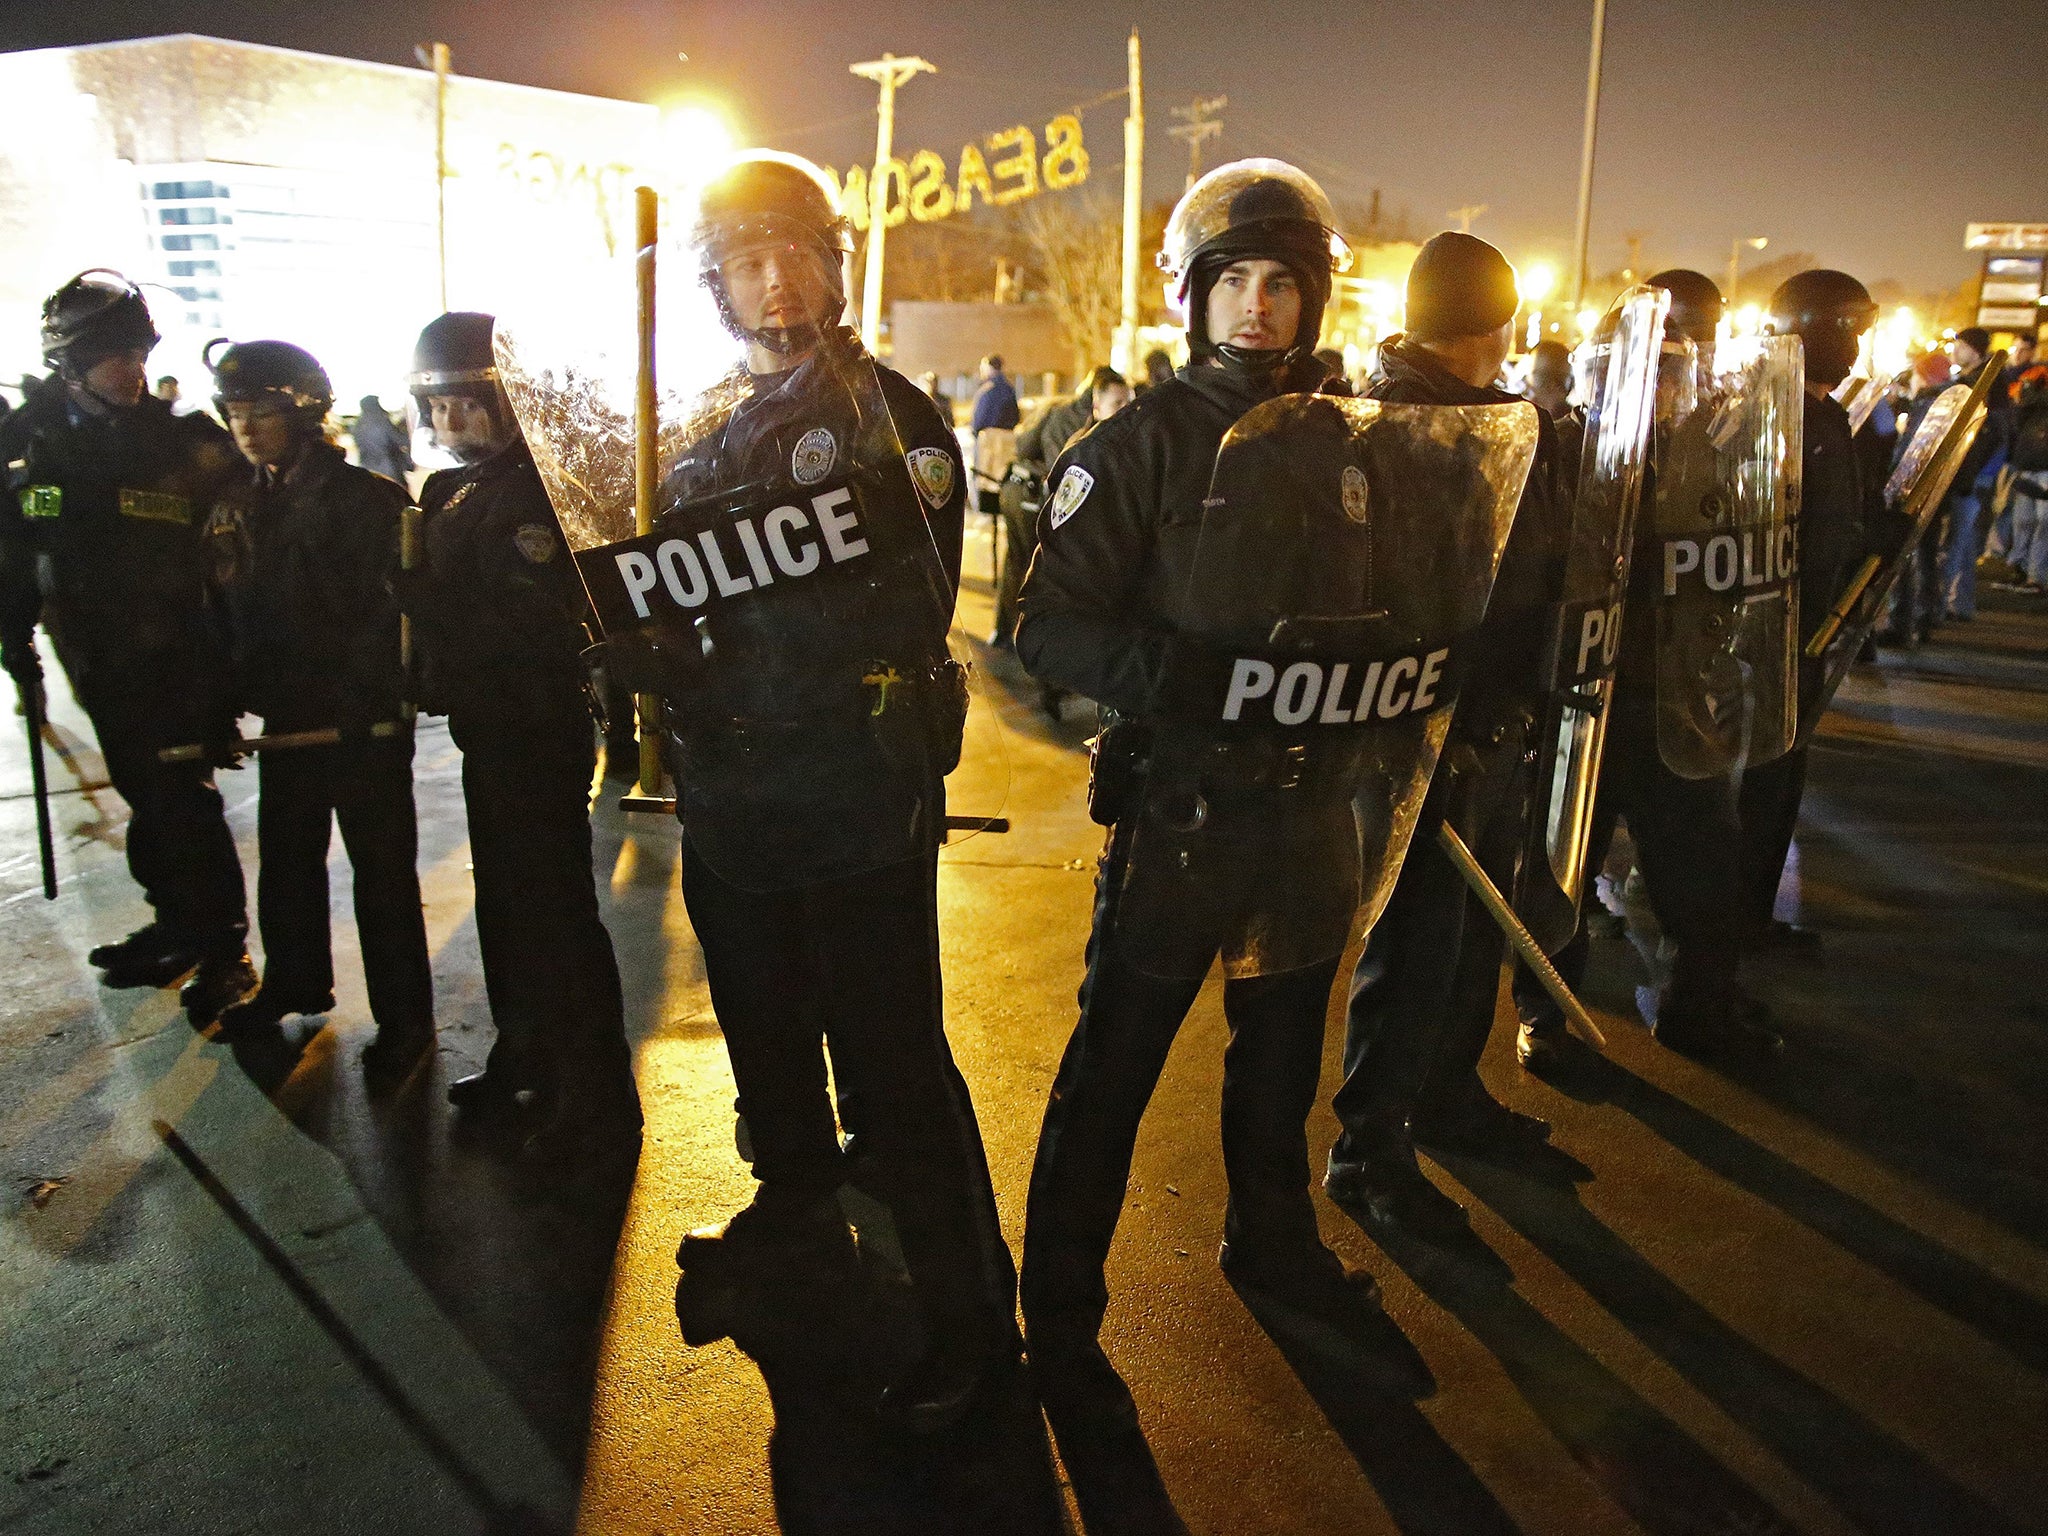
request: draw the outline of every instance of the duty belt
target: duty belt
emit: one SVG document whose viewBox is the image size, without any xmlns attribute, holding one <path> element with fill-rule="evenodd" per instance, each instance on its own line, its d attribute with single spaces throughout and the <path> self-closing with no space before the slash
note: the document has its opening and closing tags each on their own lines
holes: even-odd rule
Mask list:
<svg viewBox="0 0 2048 1536">
<path fill-rule="evenodd" d="M 1332 786 L 1348 789 L 1362 742 L 1351 733 L 1291 741 L 1269 736 L 1248 735 L 1230 740 L 1211 740 L 1201 746 L 1173 742 L 1171 728 L 1162 731 L 1153 752 L 1154 783 L 1183 783 L 1207 792 L 1228 793 L 1257 790 L 1310 792 Z"/>
</svg>

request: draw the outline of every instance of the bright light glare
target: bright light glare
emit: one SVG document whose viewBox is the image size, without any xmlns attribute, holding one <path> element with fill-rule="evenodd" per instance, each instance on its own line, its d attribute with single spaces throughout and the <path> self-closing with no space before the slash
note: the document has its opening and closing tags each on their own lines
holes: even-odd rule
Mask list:
<svg viewBox="0 0 2048 1536">
<path fill-rule="evenodd" d="M 1576 318 L 1578 328 L 1582 336 L 1590 336 L 1600 321 L 1601 312 L 1592 308 L 1586 308 L 1579 311 Z"/>
<path fill-rule="evenodd" d="M 660 133 L 662 164 L 669 177 L 677 184 L 694 185 L 734 151 L 735 135 L 721 116 L 709 107 L 694 104 L 667 108 L 661 114 Z"/>
<path fill-rule="evenodd" d="M 1531 304 L 1539 304 L 1554 291 L 1557 281 L 1557 273 L 1554 267 L 1546 263 L 1534 263 L 1517 274 L 1517 286 L 1521 299 Z"/>
</svg>

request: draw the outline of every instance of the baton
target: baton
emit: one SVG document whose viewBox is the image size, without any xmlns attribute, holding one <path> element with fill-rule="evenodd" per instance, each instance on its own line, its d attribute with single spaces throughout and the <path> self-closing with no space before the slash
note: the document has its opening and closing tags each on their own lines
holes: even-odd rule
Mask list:
<svg viewBox="0 0 2048 1536">
<path fill-rule="evenodd" d="M 47 900 L 56 900 L 58 891 L 42 734 L 44 724 L 40 678 L 32 678 L 25 682 L 17 681 L 27 728 L 32 790 L 35 807 L 43 893 Z"/>
<path fill-rule="evenodd" d="M 303 747 L 340 744 L 344 738 L 339 727 L 318 729 L 237 739 L 231 750 L 237 756 L 269 751 Z M 204 761 L 209 749 L 205 744 L 194 743 L 162 749 L 157 754 L 159 761 L 167 763 Z M 391 739 L 410 729 L 410 722 L 395 720 L 374 723 L 368 730 L 369 736 L 376 739 Z"/>
<path fill-rule="evenodd" d="M 1521 960 L 1535 973 L 1568 1022 L 1585 1041 L 1603 1051 L 1608 1046 L 1603 1033 L 1587 1012 L 1453 827 L 1447 821 L 1439 826 L 1437 837 L 1438 844 L 1503 931 Z"/>
<path fill-rule="evenodd" d="M 653 187 L 635 187 L 637 360 L 634 419 L 634 511 L 636 536 L 652 532 L 659 479 L 659 424 L 656 369 L 656 257 L 659 229 L 659 199 Z M 657 695 L 643 692 L 634 698 L 639 738 L 638 799 L 657 799 L 664 776 L 656 724 L 661 706 Z"/>
<path fill-rule="evenodd" d="M 1873 555 L 1866 558 L 1804 649 L 1804 654 L 1811 660 L 1824 656 L 1842 626 L 1848 619 L 1881 566 L 1879 558 Z"/>
</svg>

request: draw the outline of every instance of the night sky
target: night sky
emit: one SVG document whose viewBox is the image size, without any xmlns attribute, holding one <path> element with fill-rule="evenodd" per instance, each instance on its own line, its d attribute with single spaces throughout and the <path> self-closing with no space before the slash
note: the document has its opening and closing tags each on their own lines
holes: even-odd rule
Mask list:
<svg viewBox="0 0 2048 1536">
<path fill-rule="evenodd" d="M 1169 107 L 1199 94 L 1231 98 L 1209 160 L 1267 153 L 1295 160 L 1342 200 L 1363 201 L 1375 187 L 1422 231 L 1443 226 L 1452 207 L 1488 204 L 1472 226 L 1519 262 L 1545 256 L 1568 268 L 1592 0 L 1363 0 L 1327 6 L 1201 0 L 937 5 L 899 1 L 624 0 L 584 8 L 547 0 L 337 0 L 0 0 L 0 50 L 186 31 L 404 64 L 428 37 L 450 43 L 457 72 L 651 101 L 703 96 L 721 102 L 744 136 L 840 165 L 872 155 L 874 89 L 844 66 L 888 51 L 923 54 L 941 69 L 903 89 L 897 150 L 932 147 L 952 161 L 962 142 L 1096 100 L 1123 84 L 1125 34 L 1137 24 L 1145 44 L 1150 189 L 1170 197 L 1185 176 L 1186 148 L 1165 136 Z M 1611 0 L 1594 221 L 1594 268 L 1622 266 L 1628 233 L 1640 233 L 1645 266 L 1684 264 L 1723 274 L 1731 237 L 1766 235 L 1772 244 L 1754 263 L 1797 252 L 1918 293 L 1956 287 L 1978 264 L 1961 246 L 1969 220 L 2048 220 L 2048 99 L 2038 87 L 2005 88 L 2037 59 L 2048 1 L 1844 0 Z M 1110 192 L 1121 157 L 1122 100 L 1099 101 L 1084 116 L 1095 174 Z"/>
</svg>

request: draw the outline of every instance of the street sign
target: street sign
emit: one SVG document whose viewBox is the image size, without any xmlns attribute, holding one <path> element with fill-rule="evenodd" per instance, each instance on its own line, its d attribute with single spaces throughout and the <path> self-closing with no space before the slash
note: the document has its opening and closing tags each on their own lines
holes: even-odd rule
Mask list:
<svg viewBox="0 0 2048 1536">
<path fill-rule="evenodd" d="M 2036 251 L 2048 253 L 2048 223 L 1971 223 L 1966 226 L 1965 249 L 1974 250 Z"/>
</svg>

